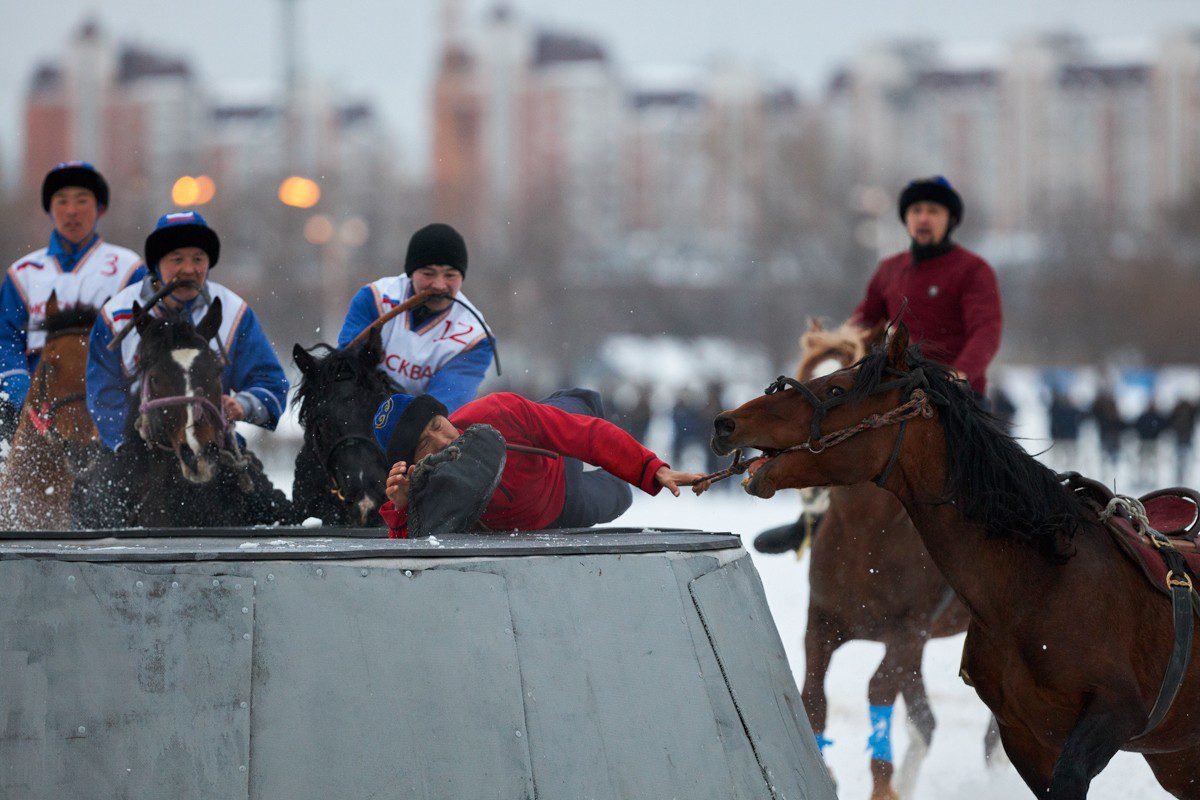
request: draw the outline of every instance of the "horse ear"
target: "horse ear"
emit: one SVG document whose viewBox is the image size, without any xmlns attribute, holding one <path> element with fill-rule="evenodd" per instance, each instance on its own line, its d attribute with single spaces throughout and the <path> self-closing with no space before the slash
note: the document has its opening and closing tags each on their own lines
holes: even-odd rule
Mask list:
<svg viewBox="0 0 1200 800">
<path fill-rule="evenodd" d="M 822 322 L 816 317 L 809 317 L 809 323 L 808 332 L 818 332 L 823 330 Z"/>
<path fill-rule="evenodd" d="M 136 327 L 138 334 L 142 335 L 151 322 L 150 315 L 144 311 L 139 302 L 135 300 L 132 305 L 131 316 Z"/>
<path fill-rule="evenodd" d="M 217 297 L 212 302 L 209 309 L 196 328 L 197 332 L 207 341 L 215 337 L 219 332 L 222 320 L 222 307 L 221 298 Z"/>
<path fill-rule="evenodd" d="M 887 320 L 880 320 L 867 332 L 864 339 L 864 343 L 868 352 L 873 350 L 878 347 L 882 347 L 886 342 Z"/>
<path fill-rule="evenodd" d="M 899 322 L 888 342 L 888 365 L 899 371 L 907 371 L 907 352 L 909 344 L 909 332 L 905 323 Z"/>
<path fill-rule="evenodd" d="M 369 368 L 373 368 L 381 362 L 383 357 L 383 348 L 382 337 L 380 327 L 373 327 L 366 341 L 360 347 L 358 353 L 358 357 L 364 366 Z"/>
<path fill-rule="evenodd" d="M 316 363 L 316 359 L 297 342 L 293 349 L 293 358 L 294 362 L 303 374 L 308 375 L 315 367 Z"/>
<path fill-rule="evenodd" d="M 46 318 L 57 316 L 60 312 L 56 292 L 53 290 L 47 302 L 45 314 Z"/>
</svg>

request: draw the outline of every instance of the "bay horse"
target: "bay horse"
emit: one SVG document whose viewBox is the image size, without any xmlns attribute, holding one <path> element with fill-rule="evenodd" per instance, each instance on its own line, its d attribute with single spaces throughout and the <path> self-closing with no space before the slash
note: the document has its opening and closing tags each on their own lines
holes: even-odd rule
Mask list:
<svg viewBox="0 0 1200 800">
<path fill-rule="evenodd" d="M 764 453 L 751 464 L 745 491 L 766 499 L 782 488 L 859 484 L 876 479 L 902 503 L 932 558 L 970 615 L 961 673 L 994 714 L 1007 755 L 1035 796 L 1064 800 L 1083 800 L 1093 779 L 1120 749 L 1143 754 L 1161 786 L 1178 798 L 1200 799 L 1200 652 L 1200 637 L 1191 640 L 1190 663 L 1171 709 L 1158 725 L 1148 725 L 1175 642 L 1172 608 L 1075 493 L 1013 440 L 946 366 L 927 360 L 908 346 L 908 331 L 901 323 L 885 347 L 850 368 L 804 383 L 781 377 L 768 393 L 716 418 L 712 444 L 721 453 L 752 447 Z"/>
<path fill-rule="evenodd" d="M 395 391 L 386 375 L 377 369 L 384 351 L 378 327 L 373 329 L 365 342 L 338 349 L 322 343 L 306 350 L 296 343 L 292 356 L 303 377 L 292 403 L 299 405 L 299 418 L 304 431 L 304 443 L 296 459 L 292 500 L 302 518 L 315 517 L 330 525 L 380 526 L 383 520 L 375 512 L 386 500 L 384 492 L 389 466 L 373 432 L 374 417 L 379 405 Z"/>
<path fill-rule="evenodd" d="M 264 475 L 260 461 L 240 446 L 221 407 L 224 358 L 208 344 L 219 334 L 222 311 L 219 297 L 196 326 L 185 315 L 169 312 L 155 318 L 134 302 L 133 319 L 140 337 L 134 383 L 140 389 L 132 395 L 123 445 L 115 454 L 106 450 L 78 480 L 72 499 L 72 512 L 80 528 L 145 527 L 223 527 L 298 522 L 291 502 Z"/>
<path fill-rule="evenodd" d="M 827 509 L 811 530 L 809 573 L 810 594 L 804 642 L 806 668 L 802 694 L 805 709 L 822 751 L 832 743 L 825 735 L 828 705 L 824 682 L 834 653 L 845 643 L 855 640 L 877 641 L 885 645 L 885 653 L 868 686 L 872 786 L 871 800 L 911 797 L 936 726 L 922 673 L 924 646 L 930 638 L 955 636 L 967 630 L 968 614 L 934 564 L 902 505 L 888 492 L 870 482 L 828 489 Z M 871 347 L 882 342 L 884 325 L 869 330 L 848 326 L 826 331 L 818 321 L 811 319 L 809 329 L 801 338 L 801 355 L 795 378 L 802 382 L 843 369 L 865 357 Z M 896 775 L 891 744 L 892 710 L 897 696 L 903 694 L 910 735 L 908 749 Z M 994 734 L 985 738 L 985 756 L 989 758 L 999 741 Z M 809 529 L 803 519 L 794 524 L 804 533 Z M 804 489 L 817 495 L 823 490 Z"/>
<path fill-rule="evenodd" d="M 44 324 L 45 343 L 27 395 L 0 482 L 0 517 L 7 528 L 21 530 L 65 530 L 71 526 L 69 501 L 76 474 L 100 445 L 99 435 L 86 407 L 86 368 L 89 336 L 98 313 L 96 307 L 81 305 L 60 308 L 56 293 L 52 292 L 47 304 Z"/>
</svg>

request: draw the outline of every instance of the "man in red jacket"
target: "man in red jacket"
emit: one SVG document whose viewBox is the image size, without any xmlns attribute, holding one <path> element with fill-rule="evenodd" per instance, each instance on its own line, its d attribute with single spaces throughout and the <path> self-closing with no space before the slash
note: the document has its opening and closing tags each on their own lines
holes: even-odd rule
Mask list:
<svg viewBox="0 0 1200 800">
<path fill-rule="evenodd" d="M 619 428 L 603 419 L 599 395 L 585 389 L 557 393 L 540 404 L 511 393 L 494 393 L 472 401 L 451 414 L 433 396 L 394 395 L 381 406 L 376 416 L 376 435 L 393 465 L 385 488 L 389 501 L 379 509 L 394 538 L 407 538 L 409 474 L 416 462 L 447 447 L 469 426 L 482 423 L 497 428 L 507 444 L 540 448 L 560 454 L 561 458 L 510 451 L 499 484 L 479 521 L 492 530 L 530 530 L 585 527 L 614 520 L 632 503 L 631 484 L 654 496 L 665 487 L 678 497 L 680 485 L 689 485 L 702 475 L 676 471 Z M 602 469 L 584 472 L 582 461 Z"/>
<path fill-rule="evenodd" d="M 986 370 L 1001 345 L 1002 314 L 996 275 L 986 260 L 951 241 L 951 233 L 963 218 L 963 199 L 943 176 L 911 181 L 899 197 L 899 215 L 911 239 L 910 249 L 881 260 L 864 296 L 847 323 L 868 329 L 880 322 L 894 319 L 907 304 L 903 317 L 913 341 L 921 344 L 924 355 L 952 366 L 958 377 L 966 381 L 982 400 L 986 390 Z M 818 519 L 806 520 L 807 510 L 796 523 L 767 530 L 754 539 L 754 547 L 764 553 L 781 553 L 801 547 L 810 528 L 814 529 Z"/>
<path fill-rule="evenodd" d="M 1002 316 L 997 280 L 993 269 L 979 256 L 951 241 L 951 233 L 963 218 L 963 200 L 943 176 L 912 181 L 899 196 L 899 214 L 912 241 L 909 249 L 881 261 L 865 295 L 848 322 L 866 328 L 895 317 L 908 300 L 904 318 L 914 341 L 920 343 L 926 356 L 950 365 L 981 396 L 985 394 L 987 368 L 1000 347 Z"/>
</svg>

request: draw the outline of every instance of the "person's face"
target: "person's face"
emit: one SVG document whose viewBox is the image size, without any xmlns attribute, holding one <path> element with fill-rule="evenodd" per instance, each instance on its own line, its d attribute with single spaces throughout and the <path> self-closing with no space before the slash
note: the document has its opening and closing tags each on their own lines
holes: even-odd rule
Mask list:
<svg viewBox="0 0 1200 800">
<path fill-rule="evenodd" d="M 180 302 L 190 301 L 199 295 L 199 289 L 205 282 L 209 266 L 209 259 L 206 251 L 196 247 L 182 247 L 168 252 L 159 262 L 158 269 L 160 277 L 164 285 L 175 279 L 192 283 L 194 287 L 181 287 L 172 293 L 171 298 Z"/>
<path fill-rule="evenodd" d="M 414 463 L 431 454 L 439 452 L 448 446 L 459 437 L 460 433 L 446 417 L 438 415 L 428 422 L 419 439 L 414 454 Z"/>
<path fill-rule="evenodd" d="M 432 289 L 439 294 L 443 294 L 453 297 L 457 296 L 463 281 L 463 273 L 456 268 L 442 265 L 428 265 L 415 270 L 412 275 L 414 293 L 419 293 L 427 289 Z M 425 306 L 434 311 L 443 311 L 451 305 L 452 300 L 439 298 L 428 301 Z"/>
<path fill-rule="evenodd" d="M 905 219 L 906 229 L 912 240 L 921 246 L 935 245 L 943 241 L 949 229 L 950 223 L 950 214 L 947 208 L 941 204 L 925 201 L 921 201 L 912 204 L 906 211 Z"/>
<path fill-rule="evenodd" d="M 73 244 L 79 244 L 91 233 L 104 210 L 97 203 L 95 195 L 89 189 L 67 186 L 59 190 L 52 195 L 50 202 L 50 212 L 55 228 L 60 235 Z"/>
</svg>

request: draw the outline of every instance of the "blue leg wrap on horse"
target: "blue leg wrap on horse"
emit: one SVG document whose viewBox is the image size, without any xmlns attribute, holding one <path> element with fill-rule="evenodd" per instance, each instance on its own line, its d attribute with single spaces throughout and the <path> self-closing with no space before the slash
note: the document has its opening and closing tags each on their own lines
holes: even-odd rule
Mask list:
<svg viewBox="0 0 1200 800">
<path fill-rule="evenodd" d="M 823 754 L 826 748 L 834 744 L 833 740 L 826 738 L 823 733 L 819 733 L 814 736 L 819 749 Z"/>
<path fill-rule="evenodd" d="M 868 741 L 868 747 L 872 758 L 890 763 L 893 761 L 891 737 L 891 722 L 893 706 L 877 706 L 871 705 L 869 710 L 872 732 Z"/>
</svg>

